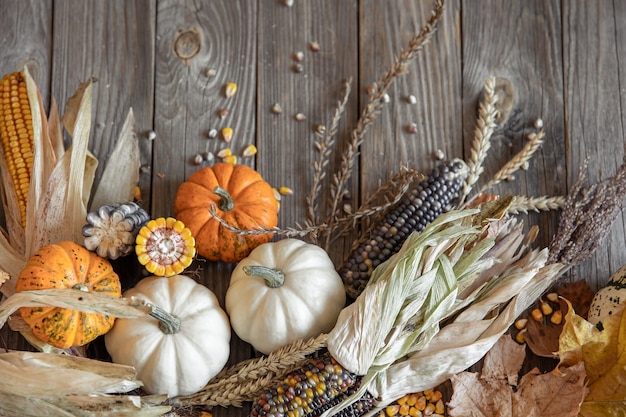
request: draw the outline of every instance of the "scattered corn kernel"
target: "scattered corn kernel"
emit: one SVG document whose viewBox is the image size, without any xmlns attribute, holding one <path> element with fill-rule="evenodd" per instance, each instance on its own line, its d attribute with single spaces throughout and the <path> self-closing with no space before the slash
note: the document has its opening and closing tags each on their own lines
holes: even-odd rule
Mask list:
<svg viewBox="0 0 626 417">
<path fill-rule="evenodd" d="M 204 159 L 202 155 L 201 154 L 197 154 L 193 157 L 193 161 L 194 165 L 200 165 L 203 161 Z"/>
<path fill-rule="evenodd" d="M 519 343 L 520 344 L 524 344 L 525 342 L 525 335 L 524 337 L 525 330 L 522 330 L 515 335 L 515 341 Z"/>
<path fill-rule="evenodd" d="M 224 161 L 222 162 L 233 164 L 233 165 L 237 164 L 238 159 L 236 155 L 229 155 L 221 159 Z"/>
<path fill-rule="evenodd" d="M 210 139 L 217 137 L 218 132 L 217 129 L 210 129 L 207 134 L 208 138 L 212 138 Z"/>
<path fill-rule="evenodd" d="M 223 119 L 224 118 L 229 114 L 229 109 L 227 108 L 221 108 L 218 112 L 219 117 Z"/>
<path fill-rule="evenodd" d="M 302 113 L 298 113 L 294 115 L 294 119 L 297 121 L 302 121 L 306 120 L 306 116 Z"/>
<path fill-rule="evenodd" d="M 556 325 L 560 325 L 562 322 L 563 317 L 562 312 L 561 310 L 557 310 L 551 315 L 550 320 L 551 323 Z"/>
<path fill-rule="evenodd" d="M 293 190 L 290 188 L 285 186 L 281 186 L 278 190 L 281 195 L 291 195 L 293 194 Z"/>
<path fill-rule="evenodd" d="M 225 87 L 225 95 L 228 99 L 229 98 L 235 95 L 237 91 L 237 84 L 230 82 L 231 83 L 227 83 Z"/>
<path fill-rule="evenodd" d="M 434 404 L 430 403 L 426 405 L 426 406 L 423 413 L 426 416 L 431 416 L 435 411 L 436 406 Z"/>
<path fill-rule="evenodd" d="M 257 149 L 255 145 L 254 144 L 250 144 L 243 150 L 242 155 L 244 157 L 250 157 L 256 154 L 257 153 Z"/>
<path fill-rule="evenodd" d="M 541 312 L 544 313 L 542 314 L 547 316 L 553 313 L 553 310 L 549 303 L 545 301 L 542 301 L 541 304 Z"/>
<path fill-rule="evenodd" d="M 282 112 L 282 108 L 280 104 L 278 103 L 276 103 L 272 106 L 271 111 L 275 114 L 281 114 Z"/>
<path fill-rule="evenodd" d="M 231 141 L 233 136 L 233 129 L 229 127 L 225 127 L 227 128 L 223 128 L 221 132 L 224 140 L 227 143 Z"/>
<path fill-rule="evenodd" d="M 220 158 L 224 158 L 233 154 L 231 148 L 228 147 L 221 150 L 217 153 L 217 156 Z"/>
<path fill-rule="evenodd" d="M 558 293 L 554 292 L 553 292 L 546 294 L 546 299 L 547 299 L 552 302 L 559 302 L 559 297 Z"/>
<path fill-rule="evenodd" d="M 277 201 L 281 201 L 282 197 L 282 196 L 278 189 L 277 189 L 273 187 L 272 190 Z"/>
<path fill-rule="evenodd" d="M 516 329 L 521 330 L 525 328 L 527 324 L 528 320 L 524 318 L 516 320 L 514 325 Z"/>
<path fill-rule="evenodd" d="M 141 190 L 139 186 L 135 186 L 134 188 L 133 195 L 133 199 L 136 201 L 141 201 L 142 199 Z"/>
<path fill-rule="evenodd" d="M 536 308 L 531 311 L 531 316 L 535 321 L 540 322 L 543 320 L 543 314 L 541 310 L 537 308 Z"/>
</svg>

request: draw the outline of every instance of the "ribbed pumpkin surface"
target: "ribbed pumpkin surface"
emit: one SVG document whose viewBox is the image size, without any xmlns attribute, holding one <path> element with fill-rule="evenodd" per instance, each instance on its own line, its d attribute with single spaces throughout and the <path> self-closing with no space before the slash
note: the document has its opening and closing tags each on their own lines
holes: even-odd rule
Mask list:
<svg viewBox="0 0 626 417">
<path fill-rule="evenodd" d="M 210 167 L 204 167 L 192 174 L 187 181 L 182 183 L 178 189 L 174 203 L 175 217 L 184 223 L 191 231 L 196 241 L 196 247 L 199 254 L 207 259 L 215 261 L 236 262 L 244 258 L 256 247 L 271 240 L 272 234 L 256 235 L 243 235 L 232 232 L 222 225 L 208 212 L 211 205 L 215 205 L 217 215 L 231 225 L 243 229 L 254 229 L 260 226 L 270 228 L 275 227 L 278 222 L 278 203 L 271 186 L 265 182 L 260 174 L 251 168 L 244 165 L 235 165 L 227 163 L 218 163 Z M 233 204 L 232 208 L 223 209 L 221 197 L 213 191 L 217 185 L 229 194 Z"/>
<path fill-rule="evenodd" d="M 26 266 L 19 275 L 16 285 L 16 292 L 31 290 L 79 288 L 86 291 L 106 293 L 117 297 L 121 297 L 121 287 L 118 275 L 114 272 L 110 263 L 105 259 L 75 243 L 67 241 L 45 246 L 31 256 Z M 60 348 L 67 348 L 73 346 L 81 346 L 93 340 L 100 335 L 109 331 L 115 321 L 113 317 L 54 307 L 43 307 L 27 308 L 20 308 L 21 316 L 38 338 L 51 345 Z"/>
</svg>

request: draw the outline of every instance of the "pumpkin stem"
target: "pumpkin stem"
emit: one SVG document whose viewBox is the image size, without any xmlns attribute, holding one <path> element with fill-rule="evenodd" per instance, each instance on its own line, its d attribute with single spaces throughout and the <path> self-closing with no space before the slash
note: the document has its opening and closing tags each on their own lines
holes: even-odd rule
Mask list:
<svg viewBox="0 0 626 417">
<path fill-rule="evenodd" d="M 250 276 L 254 276 L 259 277 L 265 279 L 267 285 L 271 288 L 277 288 L 283 285 L 285 278 L 284 274 L 281 270 L 258 265 L 253 266 L 242 266 L 243 272 Z"/>
<path fill-rule="evenodd" d="M 218 208 L 222 211 L 228 211 L 232 210 L 234 206 L 234 202 L 228 192 L 220 186 L 216 186 L 213 190 L 213 193 L 218 195 L 221 198 L 218 204 Z"/>
<path fill-rule="evenodd" d="M 158 306 L 150 303 L 147 305 L 151 308 L 151 312 L 148 314 L 159 321 L 159 327 L 162 332 L 166 334 L 174 334 L 180 331 L 181 324 L 181 320 L 177 317 L 167 312 Z"/>
</svg>

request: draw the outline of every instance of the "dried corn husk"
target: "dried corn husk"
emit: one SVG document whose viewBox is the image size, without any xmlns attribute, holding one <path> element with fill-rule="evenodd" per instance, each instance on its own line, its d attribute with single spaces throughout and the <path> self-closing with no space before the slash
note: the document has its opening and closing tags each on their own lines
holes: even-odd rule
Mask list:
<svg viewBox="0 0 626 417">
<path fill-rule="evenodd" d="M 546 265 L 548 250 L 528 250 L 537 232 L 533 230 L 526 236 L 515 218 L 500 218 L 508 203 L 503 201 L 489 206 L 483 210 L 458 210 L 442 215 L 419 235 L 411 235 L 400 252 L 376 269 L 368 285 L 353 305 L 343 310 L 327 341 L 328 349 L 337 360 L 350 371 L 364 376 L 362 385 L 353 398 L 357 398 L 366 391 L 370 392 L 382 406 L 408 393 L 429 389 L 477 362 L 509 327 L 519 313 L 537 298 L 565 270 L 561 264 Z M 347 401 L 324 414 L 331 415 L 351 402 Z"/>
<path fill-rule="evenodd" d="M 39 417 L 58 416 L 101 416 L 106 415 L 127 416 L 159 416 L 171 409 L 166 406 L 154 406 L 155 399 L 162 403 L 167 397 L 146 398 L 130 395 L 106 395 L 128 392 L 142 386 L 141 382 L 135 379 L 135 370 L 131 367 L 77 357 L 36 352 L 17 352 L 0 353 L 0 372 L 3 376 L 0 380 L 0 414 L 4 416 L 35 416 Z"/>
<path fill-rule="evenodd" d="M 134 115 L 132 109 L 130 109 L 115 147 L 101 176 L 91 204 L 92 207 L 100 207 L 108 204 L 125 202 L 133 200 L 134 190 L 135 186 L 139 181 L 140 153 L 138 139 L 135 133 L 136 128 Z"/>
</svg>

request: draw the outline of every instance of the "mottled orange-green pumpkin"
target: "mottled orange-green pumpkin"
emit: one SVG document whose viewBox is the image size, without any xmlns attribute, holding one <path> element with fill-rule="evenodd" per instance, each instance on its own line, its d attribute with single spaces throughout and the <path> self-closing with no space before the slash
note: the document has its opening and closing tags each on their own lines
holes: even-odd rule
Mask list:
<svg viewBox="0 0 626 417">
<path fill-rule="evenodd" d="M 178 188 L 174 203 L 175 217 L 184 223 L 191 231 L 195 239 L 198 254 L 210 260 L 234 263 L 244 258 L 256 247 L 271 240 L 272 234 L 243 235 L 231 231 L 211 215 L 209 210 L 212 204 L 218 216 L 230 225 L 243 230 L 252 230 L 260 227 L 273 228 L 278 224 L 278 212 L 279 206 L 272 188 L 256 170 L 241 164 L 218 163 L 210 167 L 204 167 L 195 172 L 184 182 Z"/>
<path fill-rule="evenodd" d="M 121 297 L 121 288 L 120 279 L 107 260 L 71 241 L 66 241 L 45 246 L 31 256 L 25 267 L 21 272 L 16 283 L 16 291 L 51 289 L 78 289 L 84 291 L 96 292 Z M 20 314 L 37 338 L 55 347 L 63 349 L 73 346 L 82 346 L 110 330 L 114 323 L 115 317 L 56 307 L 21 307 Z"/>
</svg>

